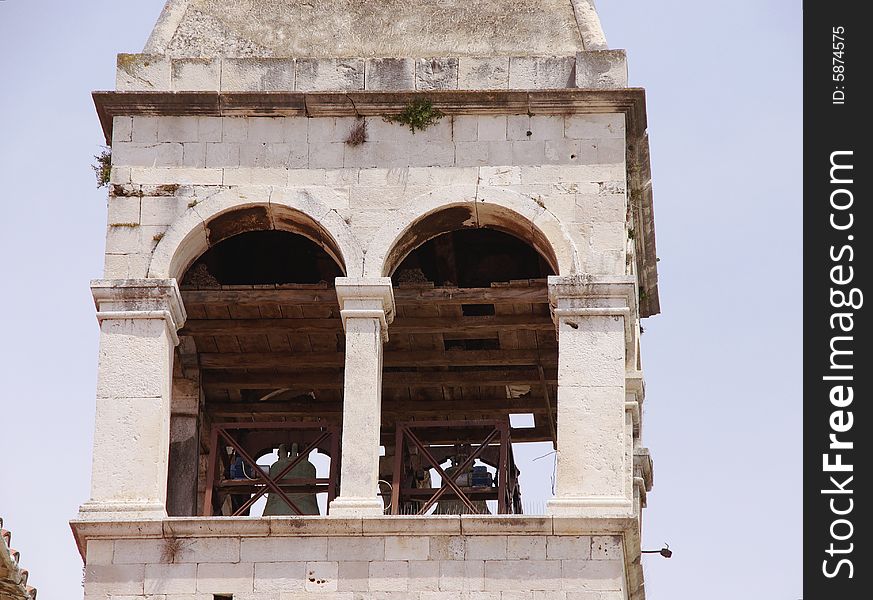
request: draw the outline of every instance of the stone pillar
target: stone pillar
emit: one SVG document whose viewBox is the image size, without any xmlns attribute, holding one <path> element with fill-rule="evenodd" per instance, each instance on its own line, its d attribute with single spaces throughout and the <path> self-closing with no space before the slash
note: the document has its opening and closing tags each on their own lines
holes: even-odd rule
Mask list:
<svg viewBox="0 0 873 600">
<path fill-rule="evenodd" d="M 342 277 L 336 279 L 336 289 L 346 336 L 345 355 L 340 494 L 329 506 L 330 516 L 382 515 L 384 502 L 378 497 L 378 482 L 381 420 L 383 345 L 388 340 L 388 325 L 394 317 L 394 302 L 391 278 L 356 278 Z"/>
<path fill-rule="evenodd" d="M 94 280 L 91 285 L 100 327 L 96 418 L 92 473 L 91 498 L 80 509 L 81 519 L 133 519 L 162 518 L 166 516 L 167 483 L 173 350 L 178 341 L 176 332 L 184 323 L 186 316 L 175 280 L 144 280 Z"/>
<path fill-rule="evenodd" d="M 549 512 L 554 515 L 592 517 L 632 515 L 632 484 L 627 443 L 633 431 L 627 431 L 625 381 L 629 358 L 634 356 L 630 349 L 635 311 L 634 283 L 627 280 L 592 281 L 580 278 L 549 277 L 549 293 L 558 332 L 559 363 L 558 368 L 556 497 L 549 502 Z"/>
<path fill-rule="evenodd" d="M 174 377 L 173 384 L 169 447 L 169 461 L 167 511 L 169 516 L 197 516 L 197 496 L 200 448 L 198 419 L 199 421 L 201 393 L 199 373 L 194 372 L 191 377 Z"/>
</svg>

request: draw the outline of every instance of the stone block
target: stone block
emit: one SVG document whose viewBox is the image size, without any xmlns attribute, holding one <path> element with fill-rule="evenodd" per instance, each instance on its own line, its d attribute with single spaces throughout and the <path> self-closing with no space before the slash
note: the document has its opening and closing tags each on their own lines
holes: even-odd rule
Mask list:
<svg viewBox="0 0 873 600">
<path fill-rule="evenodd" d="M 485 561 L 485 591 L 511 591 L 558 590 L 562 589 L 562 566 L 560 561 L 548 560 L 544 561 L 532 560 L 521 560 L 515 561 L 508 560 L 504 561 Z"/>
<path fill-rule="evenodd" d="M 119 116 L 113 118 L 112 135 L 112 141 L 114 145 L 117 142 L 128 142 L 132 141 L 133 120 L 132 117 Z"/>
<path fill-rule="evenodd" d="M 364 61 L 360 59 L 324 59 L 306 58 L 297 60 L 297 90 L 302 92 L 319 91 L 364 90 Z"/>
<path fill-rule="evenodd" d="M 275 556 L 276 560 L 286 559 L 286 562 L 256 563 L 254 569 L 254 592 L 280 592 L 303 591 L 306 578 L 306 562 L 299 562 L 287 561 L 287 557 Z"/>
<path fill-rule="evenodd" d="M 561 560 L 563 577 L 563 590 L 621 591 L 624 575 L 623 564 L 621 560 Z"/>
<path fill-rule="evenodd" d="M 158 184 L 209 185 L 222 185 L 223 171 L 218 169 L 174 168 L 134 167 L 131 171 L 131 177 L 134 182 L 141 184 Z"/>
<path fill-rule="evenodd" d="M 565 137 L 572 139 L 587 139 L 596 140 L 602 138 L 625 138 L 625 115 L 617 113 L 610 114 L 581 114 L 569 115 L 565 117 Z"/>
<path fill-rule="evenodd" d="M 467 559 L 462 561 L 440 561 L 440 590 L 447 591 L 477 591 L 485 589 L 485 561 Z"/>
<path fill-rule="evenodd" d="M 282 139 L 285 143 L 294 144 L 303 147 L 308 143 L 309 123 L 312 119 L 305 117 L 287 117 L 282 120 Z"/>
<path fill-rule="evenodd" d="M 338 591 L 367 591 L 369 588 L 369 562 L 363 561 L 344 561 L 339 563 L 338 568 Z"/>
<path fill-rule="evenodd" d="M 233 92 L 248 91 L 255 92 L 294 91 L 296 80 L 296 65 L 294 59 L 290 58 L 224 58 L 222 63 L 221 80 L 221 90 L 225 92 Z"/>
<path fill-rule="evenodd" d="M 541 141 L 514 141 L 510 142 L 511 146 L 512 164 L 521 166 L 526 165 L 542 165 L 545 161 L 545 142 Z"/>
<path fill-rule="evenodd" d="M 429 556 L 429 537 L 397 536 L 390 536 L 385 538 L 385 559 L 389 561 L 396 560 L 426 560 Z"/>
<path fill-rule="evenodd" d="M 419 59 L 416 64 L 416 89 L 421 90 L 434 90 L 457 89 L 459 72 L 458 70 L 459 62 L 458 58 L 430 58 L 428 59 Z"/>
<path fill-rule="evenodd" d="M 509 57 L 460 57 L 458 68 L 458 89 L 467 90 L 509 89 L 510 61 Z"/>
<path fill-rule="evenodd" d="M 590 554 L 591 540 L 590 536 L 550 536 L 547 540 L 547 558 L 551 560 L 569 559 L 580 560 L 585 560 L 590 558 Z"/>
<path fill-rule="evenodd" d="M 546 554 L 547 536 L 526 536 L 508 536 L 507 541 L 507 558 L 513 560 L 546 560 Z"/>
<path fill-rule="evenodd" d="M 626 145 L 624 139 L 613 138 L 607 139 L 599 140 L 596 147 L 596 162 L 599 164 L 624 164 L 626 160 Z"/>
<path fill-rule="evenodd" d="M 128 540 L 115 540 L 113 564 L 133 564 L 156 563 L 163 562 L 164 549 L 166 544 L 165 540 L 161 539 L 132 539 Z"/>
<path fill-rule="evenodd" d="M 574 87 L 575 83 L 575 57 L 540 57 L 523 56 L 510 58 L 509 77 L 509 89 L 558 89 Z"/>
<path fill-rule="evenodd" d="M 455 144 L 455 166 L 460 167 L 502 166 L 512 164 L 512 143 L 507 141 L 478 141 L 476 142 L 459 142 Z"/>
<path fill-rule="evenodd" d="M 338 585 L 338 562 L 308 562 L 306 565 L 306 573 L 304 587 L 307 592 L 336 592 Z"/>
<path fill-rule="evenodd" d="M 309 145 L 308 165 L 310 169 L 331 169 L 342 168 L 344 164 L 344 158 L 346 146 L 343 142 L 315 142 Z"/>
<path fill-rule="evenodd" d="M 131 171 L 129 167 L 112 166 L 110 174 L 110 184 L 129 184 L 131 181 Z"/>
<path fill-rule="evenodd" d="M 85 569 L 85 578 L 84 593 L 86 598 L 101 598 L 124 595 L 141 595 L 145 592 L 143 585 L 145 569 L 145 564 L 131 564 L 129 565 L 88 565 Z"/>
<path fill-rule="evenodd" d="M 502 141 L 507 139 L 507 115 L 484 115 L 478 117 L 478 128 L 477 139 L 480 141 Z"/>
<path fill-rule="evenodd" d="M 170 60 L 163 56 L 144 54 L 120 54 L 117 56 L 116 85 L 117 91 L 161 91 L 171 89 L 171 65 Z"/>
<path fill-rule="evenodd" d="M 240 145 L 237 144 L 223 143 L 208 143 L 206 147 L 206 168 L 214 168 L 235 167 L 240 166 Z"/>
<path fill-rule="evenodd" d="M 153 143 L 158 141 L 158 129 L 159 117 L 147 117 L 137 116 L 133 118 L 133 128 L 131 141 L 142 143 Z"/>
<path fill-rule="evenodd" d="M 381 561 L 385 560 L 385 539 L 381 537 L 355 537 L 351 538 L 329 538 L 328 543 L 328 560 L 333 561 L 357 561 L 361 560 L 376 561 Z"/>
<path fill-rule="evenodd" d="M 110 540 L 91 539 L 87 541 L 86 559 L 85 563 L 90 566 L 103 565 L 111 565 L 113 562 L 114 542 Z"/>
<path fill-rule="evenodd" d="M 140 223 L 140 206 L 141 200 L 137 197 L 110 197 L 108 204 L 108 222 L 109 226 L 123 224 L 136 224 Z"/>
<path fill-rule="evenodd" d="M 413 560 L 409 561 L 408 576 L 408 587 L 409 591 L 435 591 L 439 590 L 440 567 L 440 562 L 431 560 Z"/>
<path fill-rule="evenodd" d="M 221 537 L 219 538 L 199 538 L 182 540 L 182 549 L 176 562 L 181 563 L 235 563 L 240 562 L 240 538 Z"/>
<path fill-rule="evenodd" d="M 303 562 L 310 562 L 326 561 L 328 553 L 328 539 L 324 537 L 269 537 L 267 538 L 242 539 L 240 547 L 240 560 L 247 562 L 273 562 L 283 560 Z"/>
<path fill-rule="evenodd" d="M 464 560 L 466 552 L 466 538 L 459 536 L 431 536 L 429 543 L 430 560 Z"/>
<path fill-rule="evenodd" d="M 375 561 L 369 563 L 369 591 L 406 591 L 408 588 L 408 579 L 409 571 L 407 562 L 402 560 L 396 560 L 392 561 Z"/>
<path fill-rule="evenodd" d="M 171 85 L 172 91 L 220 91 L 221 63 L 220 59 L 201 58 L 172 59 Z"/>
<path fill-rule="evenodd" d="M 219 142 L 223 141 L 223 119 L 220 117 L 197 117 L 198 135 L 198 141 L 203 142 Z"/>
<path fill-rule="evenodd" d="M 582 151 L 582 142 L 579 140 L 562 139 L 558 140 L 548 140 L 544 142 L 544 164 L 592 164 L 596 162 L 596 146 L 592 145 L 586 146 L 587 153 Z"/>
<path fill-rule="evenodd" d="M 591 558 L 595 560 L 623 559 L 622 541 L 620 536 L 593 536 L 591 539 Z"/>
<path fill-rule="evenodd" d="M 241 592 L 253 592 L 254 567 L 253 563 L 206 563 L 197 565 L 197 591 L 216 594 L 227 594 Z"/>
<path fill-rule="evenodd" d="M 206 143 L 194 142 L 182 144 L 183 148 L 182 161 L 181 166 L 195 168 L 205 168 L 206 164 Z"/>
<path fill-rule="evenodd" d="M 577 88 L 598 89 L 623 88 L 628 86 L 626 54 L 625 50 L 602 50 L 577 52 L 575 64 L 576 79 L 575 84 Z"/>
<path fill-rule="evenodd" d="M 221 119 L 222 125 L 222 141 L 227 142 L 240 143 L 244 143 L 248 141 L 248 119 L 240 117 L 228 117 Z"/>
<path fill-rule="evenodd" d="M 144 590 L 146 595 L 163 594 L 190 594 L 196 592 L 196 582 L 197 564 L 150 564 L 145 567 Z"/>
<path fill-rule="evenodd" d="M 247 140 L 251 144 L 260 143 L 280 143 L 285 141 L 284 122 L 284 118 L 270 117 L 248 117 L 247 122 L 248 131 Z"/>
<path fill-rule="evenodd" d="M 113 147 L 113 163 L 118 165 L 135 166 L 173 167 L 182 165 L 182 144 L 176 143 L 148 143 L 118 142 Z"/>
<path fill-rule="evenodd" d="M 199 129 L 197 117 L 183 116 L 165 116 L 158 119 L 158 142 L 195 142 L 199 141 Z"/>
<path fill-rule="evenodd" d="M 105 251 L 110 254 L 127 254 L 140 252 L 143 248 L 142 232 L 140 227 L 136 225 L 121 224 L 108 226 L 105 247 Z"/>
<path fill-rule="evenodd" d="M 561 115 L 535 115 L 530 118 L 529 128 L 532 134 L 529 139 L 536 140 L 560 140 L 564 138 L 565 122 L 565 117 Z"/>
<path fill-rule="evenodd" d="M 416 81 L 415 74 L 415 60 L 410 58 L 376 58 L 365 61 L 365 90 L 414 90 Z"/>
<path fill-rule="evenodd" d="M 452 139 L 456 142 L 472 142 L 478 140 L 478 117 L 471 115 L 456 115 L 451 117 L 452 125 Z"/>
<path fill-rule="evenodd" d="M 498 560 L 506 559 L 507 553 L 507 536 L 500 535 L 498 536 L 469 536 L 467 539 L 467 547 L 465 557 L 469 559 Z"/>
</svg>

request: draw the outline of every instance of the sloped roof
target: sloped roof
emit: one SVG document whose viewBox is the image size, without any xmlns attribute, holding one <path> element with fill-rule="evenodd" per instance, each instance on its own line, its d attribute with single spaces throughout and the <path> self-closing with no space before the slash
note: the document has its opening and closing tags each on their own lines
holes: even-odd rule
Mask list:
<svg viewBox="0 0 873 600">
<path fill-rule="evenodd" d="M 606 45 L 592 0 L 338 0 L 169 0 L 145 49 L 146 53 L 185 57 L 311 57 L 315 58 L 477 56 L 514 55 L 518 56 L 571 55 L 578 51 L 604 49 Z"/>
<path fill-rule="evenodd" d="M 36 600 L 36 589 L 27 586 L 28 574 L 26 570 L 19 568 L 19 553 L 11 548 L 11 533 L 2 528 L 4 521 L 0 518 L 0 557 L 0 598 L 12 600 Z"/>
</svg>

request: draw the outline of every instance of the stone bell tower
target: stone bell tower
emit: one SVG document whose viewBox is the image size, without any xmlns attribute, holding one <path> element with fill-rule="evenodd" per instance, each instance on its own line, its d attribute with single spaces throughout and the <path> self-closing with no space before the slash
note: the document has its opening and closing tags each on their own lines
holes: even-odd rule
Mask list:
<svg viewBox="0 0 873 600">
<path fill-rule="evenodd" d="M 659 311 L 644 90 L 627 86 L 625 52 L 608 49 L 592 0 L 489 1 L 170 0 L 142 53 L 118 56 L 117 90 L 93 94 L 112 157 L 104 278 L 91 283 L 100 329 L 96 422 L 91 493 L 72 526 L 86 566 L 85 599 L 388 600 L 637 600 L 645 598 L 639 548 L 642 512 L 651 482 L 651 460 L 640 439 L 643 395 L 638 321 Z M 553 490 L 528 478 L 550 466 L 529 461 L 536 443 L 557 451 Z"/>
</svg>

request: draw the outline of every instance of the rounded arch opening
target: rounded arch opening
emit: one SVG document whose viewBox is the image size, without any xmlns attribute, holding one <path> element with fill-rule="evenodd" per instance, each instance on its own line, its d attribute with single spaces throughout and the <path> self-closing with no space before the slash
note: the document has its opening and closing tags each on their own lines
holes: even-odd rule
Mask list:
<svg viewBox="0 0 873 600">
<path fill-rule="evenodd" d="M 410 222 L 395 239 L 390 248 L 383 252 L 382 276 L 391 276 L 413 251 L 432 239 L 450 232 L 473 229 L 492 230 L 506 234 L 523 242 L 536 251 L 555 274 L 574 271 L 574 254 L 571 243 L 563 238 L 557 241 L 563 244 L 562 253 L 564 260 L 559 257 L 554 241 L 534 221 L 534 217 L 544 214 L 544 210 L 527 198 L 534 208 L 517 200 L 519 211 L 495 202 L 465 202 L 443 205 Z M 555 229 L 560 229 L 559 223 L 547 220 Z M 520 209 L 526 209 L 535 213 L 525 216 Z"/>
<path fill-rule="evenodd" d="M 275 206 L 251 206 L 220 213 L 204 222 L 205 239 L 200 245 L 188 243 L 187 269 L 179 273 L 180 288 L 189 318 L 180 333 L 173 379 L 174 397 L 197 396 L 196 409 L 173 414 L 167 512 L 175 516 L 236 516 L 326 514 L 327 506 L 335 495 L 339 461 L 339 431 L 342 415 L 342 376 L 346 343 L 334 290 L 335 278 L 344 274 L 340 248 L 321 226 L 298 211 Z M 258 497 L 257 470 L 284 482 L 290 504 L 273 491 Z M 302 459 L 296 463 L 292 447 L 300 451 Z"/>
</svg>

